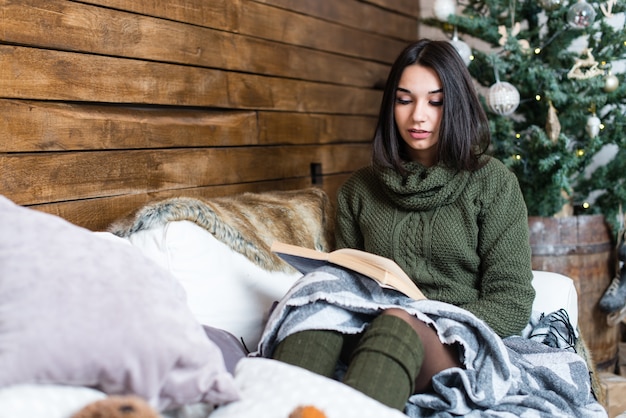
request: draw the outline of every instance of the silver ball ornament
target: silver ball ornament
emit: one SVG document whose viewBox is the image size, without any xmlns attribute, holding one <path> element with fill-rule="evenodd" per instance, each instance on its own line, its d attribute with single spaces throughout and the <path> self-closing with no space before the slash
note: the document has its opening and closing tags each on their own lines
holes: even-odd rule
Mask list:
<svg viewBox="0 0 626 418">
<path fill-rule="evenodd" d="M 471 48 L 468 44 L 463 41 L 458 39 L 458 37 L 454 37 L 450 42 L 456 50 L 467 67 L 470 64 L 472 56 L 472 52 Z"/>
<path fill-rule="evenodd" d="M 609 93 L 615 91 L 619 86 L 619 80 L 616 76 L 612 74 L 608 74 L 604 79 L 605 84 L 604 87 L 604 91 Z"/>
<path fill-rule="evenodd" d="M 499 81 L 492 85 L 489 89 L 487 97 L 487 102 L 490 109 L 493 112 L 500 115 L 508 115 L 513 113 L 519 105 L 520 101 L 520 95 L 518 90 L 511 84 L 507 82 L 501 82 Z"/>
<path fill-rule="evenodd" d="M 433 13 L 437 19 L 444 22 L 447 21 L 449 16 L 456 13 L 456 0 L 436 0 L 433 5 Z"/>
<path fill-rule="evenodd" d="M 583 29 L 589 27 L 594 21 L 596 16 L 596 12 L 592 6 L 584 0 L 579 0 L 578 2 L 572 5 L 568 11 L 567 16 L 567 21 L 572 28 Z"/>
</svg>

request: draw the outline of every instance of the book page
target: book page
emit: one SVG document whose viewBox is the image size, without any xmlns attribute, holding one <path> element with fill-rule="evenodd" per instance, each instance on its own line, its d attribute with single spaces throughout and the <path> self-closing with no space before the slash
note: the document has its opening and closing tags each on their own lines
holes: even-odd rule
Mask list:
<svg viewBox="0 0 626 418">
<path fill-rule="evenodd" d="M 394 260 L 381 256 L 356 249 L 346 248 L 341 248 L 330 253 L 328 259 L 331 261 L 337 258 L 336 254 L 346 254 L 354 257 L 358 259 L 379 267 L 390 272 L 391 273 L 404 281 L 407 281 L 413 283 L 409 276 L 404 271 Z"/>
<path fill-rule="evenodd" d="M 369 277 L 377 281 L 382 286 L 396 289 L 417 300 L 426 298 L 410 278 L 394 260 L 360 250 L 348 248 L 344 248 L 327 253 L 312 249 L 279 242 L 275 242 L 270 249 L 302 273 L 305 274 L 327 263 L 342 266 Z"/>
</svg>

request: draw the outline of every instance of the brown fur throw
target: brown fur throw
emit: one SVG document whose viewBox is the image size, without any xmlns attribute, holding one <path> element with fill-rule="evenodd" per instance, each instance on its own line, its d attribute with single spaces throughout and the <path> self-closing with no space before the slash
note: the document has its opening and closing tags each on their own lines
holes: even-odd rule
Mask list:
<svg viewBox="0 0 626 418">
<path fill-rule="evenodd" d="M 270 271 L 289 271 L 290 267 L 270 251 L 271 243 L 276 240 L 328 252 L 333 246 L 333 238 L 334 228 L 331 203 L 325 192 L 318 188 L 308 188 L 302 190 L 250 193 L 206 199 L 183 197 L 173 198 L 148 204 L 129 216 L 114 223 L 107 230 L 121 237 L 127 237 L 136 232 L 162 225 L 168 222 L 185 220 L 194 222 L 205 229 L 232 249 L 242 254 L 261 267 Z"/>
</svg>

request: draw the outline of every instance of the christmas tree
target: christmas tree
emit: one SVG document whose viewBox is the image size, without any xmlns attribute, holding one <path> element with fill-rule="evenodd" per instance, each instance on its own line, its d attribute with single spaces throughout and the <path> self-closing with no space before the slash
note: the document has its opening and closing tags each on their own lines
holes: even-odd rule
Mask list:
<svg viewBox="0 0 626 418">
<path fill-rule="evenodd" d="M 531 216 L 547 216 L 577 214 L 604 214 L 616 235 L 622 224 L 621 206 L 626 204 L 626 84 L 623 80 L 622 68 L 626 57 L 626 33 L 623 19 L 626 0 L 611 0 L 591 3 L 584 0 L 471 1 L 437 0 L 432 4 L 436 18 L 425 19 L 423 23 L 441 28 L 450 38 L 464 60 L 478 85 L 482 100 L 489 117 L 493 136 L 490 153 L 501 160 L 517 175 Z"/>
</svg>

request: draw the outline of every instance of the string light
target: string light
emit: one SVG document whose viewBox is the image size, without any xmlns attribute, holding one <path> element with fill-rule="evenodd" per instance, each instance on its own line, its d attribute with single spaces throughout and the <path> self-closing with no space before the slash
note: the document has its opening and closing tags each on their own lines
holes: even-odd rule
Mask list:
<svg viewBox="0 0 626 418">
<path fill-rule="evenodd" d="M 589 202 L 585 202 L 581 205 L 583 209 L 589 209 L 590 205 L 590 203 Z"/>
<path fill-rule="evenodd" d="M 536 101 L 541 101 L 541 95 L 539 94 L 538 93 L 535 97 Z"/>
<path fill-rule="evenodd" d="M 519 160 L 523 159 L 522 158 L 520 154 L 517 154 L 513 156 L 514 159 L 519 161 Z"/>
<path fill-rule="evenodd" d="M 576 155 L 579 157 L 583 157 L 585 155 L 585 151 L 583 149 L 579 149 L 576 151 Z"/>
<path fill-rule="evenodd" d="M 518 139 L 521 138 L 521 134 L 520 133 L 516 133 L 515 137 Z"/>
<path fill-rule="evenodd" d="M 534 53 L 537 55 L 539 55 L 541 52 L 541 48 L 538 47 L 534 49 Z"/>
</svg>

